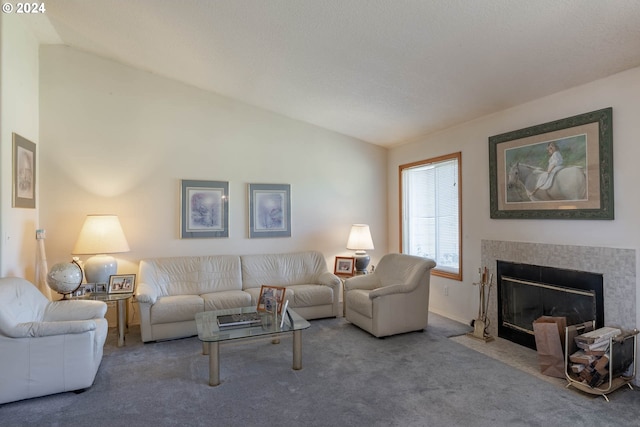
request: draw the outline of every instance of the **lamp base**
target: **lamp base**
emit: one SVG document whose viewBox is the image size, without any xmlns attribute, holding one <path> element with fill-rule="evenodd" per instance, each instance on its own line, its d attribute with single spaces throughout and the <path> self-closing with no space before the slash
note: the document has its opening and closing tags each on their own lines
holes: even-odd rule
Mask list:
<svg viewBox="0 0 640 427">
<path fill-rule="evenodd" d="M 370 257 L 366 252 L 362 253 L 360 253 L 356 252 L 355 257 L 355 264 L 356 274 L 363 275 L 363 274 L 367 274 L 367 269 L 370 261 Z"/>
<path fill-rule="evenodd" d="M 107 255 L 95 255 L 86 260 L 84 264 L 84 272 L 87 283 L 106 284 L 109 282 L 109 276 L 117 274 L 117 261 L 113 256 Z"/>
</svg>

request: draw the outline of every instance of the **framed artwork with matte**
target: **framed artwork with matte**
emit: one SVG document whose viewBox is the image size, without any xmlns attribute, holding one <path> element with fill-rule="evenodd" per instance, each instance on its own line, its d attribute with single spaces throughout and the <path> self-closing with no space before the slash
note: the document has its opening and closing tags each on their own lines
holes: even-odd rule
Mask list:
<svg viewBox="0 0 640 427">
<path fill-rule="evenodd" d="M 220 238 L 229 236 L 228 202 L 229 182 L 219 181 L 189 180 L 181 180 L 181 238 Z"/>
<path fill-rule="evenodd" d="M 19 208 L 35 208 L 36 190 L 36 144 L 13 132 L 12 136 L 13 140 L 13 199 L 12 206 Z"/>
<path fill-rule="evenodd" d="M 613 156 L 612 107 L 489 137 L 490 205 L 490 217 L 496 219 L 614 219 Z"/>
<path fill-rule="evenodd" d="M 249 184 L 249 238 L 256 238 L 283 237 L 291 237 L 291 205 L 290 184 Z"/>
</svg>

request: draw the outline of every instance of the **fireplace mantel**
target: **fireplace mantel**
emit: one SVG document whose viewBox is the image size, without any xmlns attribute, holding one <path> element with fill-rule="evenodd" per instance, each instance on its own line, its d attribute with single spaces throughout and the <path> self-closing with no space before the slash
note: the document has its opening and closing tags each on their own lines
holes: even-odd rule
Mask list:
<svg viewBox="0 0 640 427">
<path fill-rule="evenodd" d="M 636 254 L 634 249 L 626 249 L 518 242 L 482 240 L 481 255 L 482 266 L 486 266 L 496 278 L 496 264 L 497 260 L 592 272 L 603 274 L 604 294 L 604 315 L 606 324 L 618 326 L 624 329 L 631 329 L 635 328 L 637 308 L 636 303 Z M 497 337 L 497 293 L 495 288 L 488 302 L 489 333 Z"/>
</svg>

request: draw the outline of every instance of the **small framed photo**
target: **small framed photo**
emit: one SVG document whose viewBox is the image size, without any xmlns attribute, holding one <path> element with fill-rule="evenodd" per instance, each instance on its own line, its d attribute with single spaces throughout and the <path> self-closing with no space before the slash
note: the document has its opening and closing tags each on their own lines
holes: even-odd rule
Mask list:
<svg viewBox="0 0 640 427">
<path fill-rule="evenodd" d="M 268 286 L 262 285 L 261 288 L 260 295 L 258 300 L 257 309 L 258 312 L 265 312 L 267 311 L 272 312 L 274 308 L 272 304 L 276 304 L 276 309 L 278 314 L 281 313 L 285 295 L 286 291 L 285 287 Z"/>
<path fill-rule="evenodd" d="M 88 284 L 83 284 L 75 291 L 70 295 L 73 297 L 80 297 L 86 295 L 87 295 L 90 293 L 87 289 Z"/>
<path fill-rule="evenodd" d="M 124 275 L 111 275 L 109 279 L 108 289 L 108 293 L 133 293 L 135 288 L 135 274 L 128 274 Z"/>
<path fill-rule="evenodd" d="M 355 271 L 355 257 L 342 257 L 338 256 L 335 260 L 334 274 L 341 276 L 353 276 Z"/>
<path fill-rule="evenodd" d="M 104 283 L 96 283 L 95 286 L 95 293 L 106 293 L 107 291 L 108 284 Z"/>
</svg>

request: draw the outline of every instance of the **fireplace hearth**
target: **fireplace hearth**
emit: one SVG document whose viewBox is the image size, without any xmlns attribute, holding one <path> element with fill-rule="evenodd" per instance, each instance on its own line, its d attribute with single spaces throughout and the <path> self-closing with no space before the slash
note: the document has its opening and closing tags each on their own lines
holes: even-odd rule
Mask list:
<svg viewBox="0 0 640 427">
<path fill-rule="evenodd" d="M 596 328 L 604 325 L 603 275 L 589 272 L 497 260 L 498 323 L 498 336 L 530 348 L 535 349 L 535 339 L 533 331 L 533 322 L 541 316 L 557 316 L 566 317 L 568 325 L 592 321 L 596 321 Z"/>
</svg>

